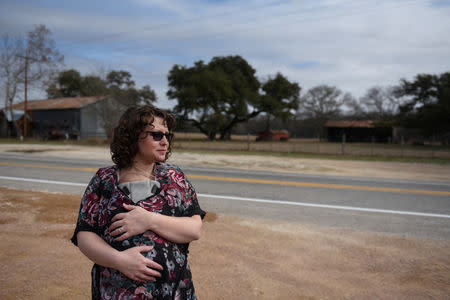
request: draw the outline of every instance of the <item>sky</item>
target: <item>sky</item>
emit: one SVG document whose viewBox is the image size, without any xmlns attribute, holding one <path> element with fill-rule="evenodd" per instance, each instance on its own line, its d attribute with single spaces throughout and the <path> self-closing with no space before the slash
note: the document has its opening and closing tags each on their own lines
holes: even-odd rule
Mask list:
<svg viewBox="0 0 450 300">
<path fill-rule="evenodd" d="M 196 61 L 202 60 L 207 63 L 216 56 L 241 55 L 256 71 L 256 75 L 262 82 L 279 71 L 290 80 L 300 84 L 302 96 L 311 88 L 323 84 L 335 86 L 359 99 L 370 87 L 397 85 L 402 78 L 412 80 L 419 73 L 438 74 L 450 71 L 450 0 L 250 0 L 246 1 L 208 0 L 173 1 L 155 0 L 80 0 L 74 1 L 52 0 L 31 1 L 19 0 L 0 0 L 0 35 L 24 36 L 38 24 L 44 24 L 50 29 L 57 48 L 65 57 L 65 69 L 75 68 L 84 75 L 105 73 L 111 70 L 125 70 L 131 73 L 138 87 L 148 84 L 156 93 L 158 98 L 157 107 L 170 108 L 176 105 L 176 100 L 168 100 L 166 94 L 168 89 L 167 74 L 174 65 L 193 66 Z M 46 94 L 35 90 L 31 97 L 44 98 Z"/>
</svg>

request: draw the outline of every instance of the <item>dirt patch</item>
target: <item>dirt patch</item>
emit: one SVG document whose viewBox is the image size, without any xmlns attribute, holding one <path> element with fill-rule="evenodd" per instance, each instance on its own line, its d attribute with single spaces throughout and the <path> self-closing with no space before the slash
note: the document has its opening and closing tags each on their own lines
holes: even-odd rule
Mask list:
<svg viewBox="0 0 450 300">
<path fill-rule="evenodd" d="M 415 298 L 445 298 L 450 291 L 449 284 L 450 261 L 446 247 L 449 242 L 406 238 L 402 237 L 281 223 L 265 223 L 255 220 L 242 220 L 231 218 L 219 218 L 218 222 L 206 225 L 208 231 L 202 238 L 201 242 L 193 244 L 192 252 L 198 254 L 192 257 L 191 261 L 195 279 L 208 287 L 198 293 L 205 299 L 216 299 L 219 292 L 225 300 L 239 295 L 243 299 L 295 299 L 376 298 L 406 299 Z M 217 277 L 203 271 L 208 269 L 219 270 Z M 220 232 L 220 243 L 209 234 Z"/>
<path fill-rule="evenodd" d="M 406 299 L 416 298 L 447 298 L 450 293 L 450 241 L 407 237 L 314 226 L 309 226 L 221 216 L 209 211 L 205 218 L 201 239 L 191 244 L 190 253 L 190 262 L 199 299 L 297 299 L 376 298 Z M 74 228 L 81 196 L 21 191 L 0 188 L 0 264 L 2 272 L 0 279 L 0 299 L 86 299 L 90 298 L 90 269 L 92 264 L 69 240 Z"/>
<path fill-rule="evenodd" d="M 213 222 L 217 220 L 218 219 L 218 215 L 215 213 L 211 212 L 207 212 L 207 213 L 204 218 L 203 221 L 204 222 Z"/>
</svg>

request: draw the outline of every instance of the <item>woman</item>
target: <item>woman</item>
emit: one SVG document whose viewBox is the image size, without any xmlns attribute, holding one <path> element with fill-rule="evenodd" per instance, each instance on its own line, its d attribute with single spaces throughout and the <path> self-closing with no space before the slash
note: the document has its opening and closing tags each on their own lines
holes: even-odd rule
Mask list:
<svg viewBox="0 0 450 300">
<path fill-rule="evenodd" d="M 121 117 L 118 125 L 114 130 L 114 135 L 110 148 L 114 166 L 99 169 L 90 182 L 82 199 L 76 228 L 72 240 L 86 256 L 95 263 L 92 272 L 92 299 L 196 299 L 192 278 L 187 258 L 189 242 L 199 238 L 202 222 L 205 212 L 201 210 L 193 187 L 179 168 L 165 163 L 171 152 L 171 144 L 175 122 L 173 116 L 153 106 L 142 106 L 128 109 Z"/>
</svg>

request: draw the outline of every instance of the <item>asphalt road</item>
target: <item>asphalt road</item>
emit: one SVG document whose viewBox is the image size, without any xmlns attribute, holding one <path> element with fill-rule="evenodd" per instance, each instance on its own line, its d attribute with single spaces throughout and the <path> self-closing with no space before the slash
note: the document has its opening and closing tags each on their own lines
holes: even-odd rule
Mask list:
<svg viewBox="0 0 450 300">
<path fill-rule="evenodd" d="M 445 239 L 450 239 L 450 184 L 434 182 L 417 182 L 401 180 L 388 180 L 294 174 L 270 172 L 256 172 L 227 169 L 196 168 L 181 166 L 196 189 L 203 209 L 221 214 L 257 218 L 316 225 L 349 228 L 366 231 Z M 47 157 L 35 157 L 25 154 L 1 153 L 0 158 L 0 186 L 9 188 L 78 194 L 82 194 L 88 182 L 97 168 L 111 164 L 111 162 L 85 159 L 66 159 Z"/>
</svg>

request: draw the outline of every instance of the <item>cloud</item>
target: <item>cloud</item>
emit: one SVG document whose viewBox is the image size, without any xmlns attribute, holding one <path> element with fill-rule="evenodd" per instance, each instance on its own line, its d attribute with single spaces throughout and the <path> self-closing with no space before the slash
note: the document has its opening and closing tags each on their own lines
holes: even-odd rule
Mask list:
<svg viewBox="0 0 450 300">
<path fill-rule="evenodd" d="M 445 7 L 449 7 L 450 6 L 450 2 L 447 0 L 432 0 L 431 2 L 431 6 L 437 8 Z"/>
<path fill-rule="evenodd" d="M 450 6 L 444 1 L 411 0 L 353 1 L 349 0 L 303 1 L 288 0 L 284 1 L 214 1 L 196 0 L 190 1 L 134 0 L 125 5 L 99 1 L 98 6 L 105 6 L 105 10 L 92 10 L 84 3 L 68 9 L 58 2 L 44 6 L 37 2 L 19 1 L 0 3 L 0 24 L 3 31 L 25 33 L 33 24 L 44 23 L 51 28 L 58 46 L 67 58 L 68 66 L 88 70 L 90 65 L 108 66 L 112 69 L 124 69 L 130 71 L 138 84 L 150 84 L 157 92 L 162 104 L 173 105 L 174 101 L 169 102 L 164 98 L 167 87 L 167 73 L 174 64 L 190 65 L 199 60 L 207 62 L 214 56 L 241 55 L 257 70 L 257 76 L 263 79 L 278 72 L 299 83 L 304 91 L 319 84 L 334 85 L 359 97 L 372 85 L 394 85 L 402 78 L 411 78 L 419 73 L 441 73 L 450 70 L 450 43 L 447 36 L 450 31 Z"/>
</svg>

